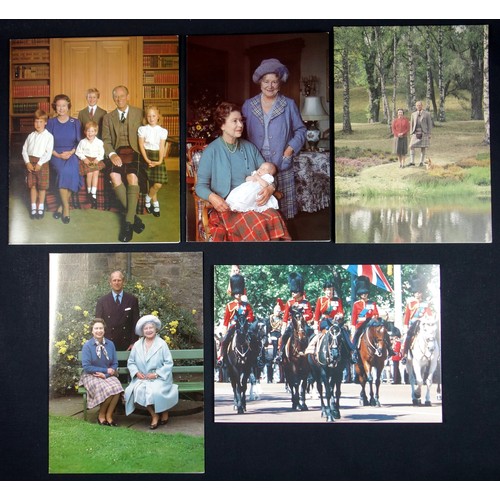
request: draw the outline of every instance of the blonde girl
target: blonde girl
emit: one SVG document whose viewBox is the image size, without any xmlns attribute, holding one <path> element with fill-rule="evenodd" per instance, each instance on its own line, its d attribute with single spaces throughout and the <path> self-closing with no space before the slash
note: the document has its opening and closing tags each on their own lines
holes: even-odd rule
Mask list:
<svg viewBox="0 0 500 500">
<path fill-rule="evenodd" d="M 167 130 L 159 125 L 161 115 L 157 106 L 148 106 L 145 111 L 145 125 L 138 128 L 138 141 L 141 154 L 141 164 L 145 171 L 149 182 L 149 190 L 145 200 L 145 207 L 148 213 L 152 214 L 156 217 L 160 217 L 160 206 L 157 197 L 158 192 L 161 188 L 163 184 L 167 182 L 167 172 L 163 162 L 166 155 L 166 142 L 168 134 Z"/>
</svg>

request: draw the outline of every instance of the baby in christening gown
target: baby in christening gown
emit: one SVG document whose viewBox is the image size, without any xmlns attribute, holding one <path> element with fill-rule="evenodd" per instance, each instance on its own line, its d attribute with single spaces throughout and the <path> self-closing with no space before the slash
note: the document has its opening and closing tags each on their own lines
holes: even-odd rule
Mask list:
<svg viewBox="0 0 500 500">
<path fill-rule="evenodd" d="M 241 212 L 251 211 L 262 212 L 270 208 L 278 209 L 278 200 L 273 196 L 270 197 L 266 204 L 261 206 L 257 205 L 258 199 L 258 194 L 261 190 L 274 182 L 274 176 L 276 172 L 276 167 L 273 163 L 265 162 L 249 176 L 246 177 L 246 181 L 232 190 L 227 197 L 226 200 L 232 211 Z"/>
</svg>

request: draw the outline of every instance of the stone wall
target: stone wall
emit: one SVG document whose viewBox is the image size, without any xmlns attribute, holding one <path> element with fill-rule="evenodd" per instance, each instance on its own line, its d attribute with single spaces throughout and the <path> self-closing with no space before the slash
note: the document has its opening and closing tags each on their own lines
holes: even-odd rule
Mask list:
<svg viewBox="0 0 500 500">
<path fill-rule="evenodd" d="M 75 290 L 91 284 L 107 281 L 111 272 L 115 270 L 120 270 L 130 279 L 140 281 L 147 285 L 154 285 L 167 289 L 176 303 L 190 309 L 196 309 L 200 313 L 196 315 L 200 331 L 202 331 L 203 305 L 203 259 L 202 253 L 186 252 L 138 252 L 134 253 L 94 253 L 72 254 L 50 254 L 50 270 L 51 292 L 59 294 L 69 294 Z"/>
</svg>

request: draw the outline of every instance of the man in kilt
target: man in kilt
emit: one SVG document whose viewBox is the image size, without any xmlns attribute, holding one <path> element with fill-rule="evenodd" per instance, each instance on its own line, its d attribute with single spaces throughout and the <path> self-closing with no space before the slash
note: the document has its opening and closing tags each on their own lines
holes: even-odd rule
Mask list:
<svg viewBox="0 0 500 500">
<path fill-rule="evenodd" d="M 113 88 L 113 99 L 117 108 L 104 116 L 102 137 L 106 156 L 105 162 L 107 167 L 116 197 L 124 208 L 125 216 L 119 236 L 119 241 L 126 242 L 132 240 L 133 232 L 140 233 L 145 229 L 144 224 L 136 214 L 139 195 L 139 170 L 140 152 L 138 142 L 138 128 L 142 125 L 143 113 L 141 109 L 129 106 L 129 92 L 125 86 L 121 85 Z"/>
<path fill-rule="evenodd" d="M 410 127 L 411 138 L 410 145 L 410 166 L 415 166 L 415 149 L 420 147 L 421 153 L 419 167 L 425 166 L 424 165 L 426 150 L 430 145 L 432 125 L 432 118 L 430 113 L 424 109 L 421 101 L 416 102 L 416 111 L 412 113 Z"/>
</svg>

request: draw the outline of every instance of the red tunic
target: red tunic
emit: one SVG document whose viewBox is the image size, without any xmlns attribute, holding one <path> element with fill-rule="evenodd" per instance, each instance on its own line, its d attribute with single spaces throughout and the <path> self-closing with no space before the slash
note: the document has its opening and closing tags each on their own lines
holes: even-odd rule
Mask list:
<svg viewBox="0 0 500 500">
<path fill-rule="evenodd" d="M 331 299 L 325 296 L 322 296 L 317 299 L 314 315 L 314 319 L 315 323 L 318 323 L 322 316 L 333 318 L 338 314 L 344 315 L 342 300 L 338 297 L 334 297 Z"/>
<path fill-rule="evenodd" d="M 416 298 L 412 298 L 408 300 L 405 311 L 403 320 L 403 324 L 407 327 L 413 323 L 417 320 L 421 319 L 425 315 L 432 315 L 433 311 L 432 310 L 427 302 L 419 302 Z"/>
<path fill-rule="evenodd" d="M 351 324 L 358 328 L 368 319 L 379 316 L 379 314 L 376 303 L 370 300 L 365 301 L 361 299 L 353 303 L 352 315 L 351 320 Z"/>
<path fill-rule="evenodd" d="M 248 302 L 240 302 L 235 299 L 227 304 L 224 317 L 224 326 L 227 328 L 234 323 L 233 320 L 235 314 L 238 310 L 241 313 L 245 314 L 246 318 L 248 322 L 254 322 L 254 315 L 251 306 Z"/>
<path fill-rule="evenodd" d="M 290 308 L 294 305 L 298 305 L 302 308 L 303 312 L 303 316 L 306 322 L 310 321 L 313 317 L 312 309 L 309 302 L 305 298 L 297 302 L 294 298 L 287 301 L 283 318 L 283 324 L 287 324 L 289 320 L 289 316 Z"/>
</svg>

